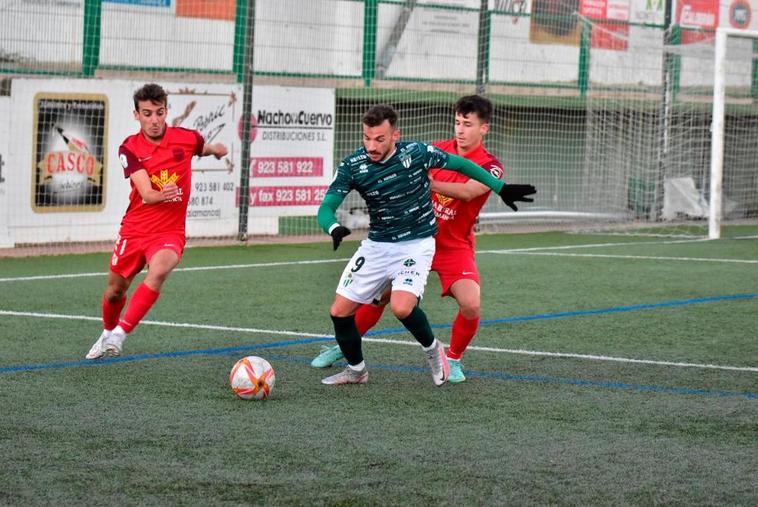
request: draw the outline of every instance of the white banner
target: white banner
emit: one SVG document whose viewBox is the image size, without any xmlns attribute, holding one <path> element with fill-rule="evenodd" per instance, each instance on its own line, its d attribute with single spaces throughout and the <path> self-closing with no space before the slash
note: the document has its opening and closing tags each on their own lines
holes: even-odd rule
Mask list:
<svg viewBox="0 0 758 507">
<path fill-rule="evenodd" d="M 192 190 L 188 207 L 187 224 L 187 236 L 228 236 L 237 233 L 239 213 L 236 200 L 237 190 L 240 179 L 240 139 L 238 131 L 242 110 L 242 87 L 238 85 L 212 84 L 192 85 L 171 83 L 162 85 L 167 92 L 169 105 L 168 124 L 196 130 L 202 134 L 206 143 L 223 143 L 229 151 L 227 156 L 219 160 L 212 156 L 192 159 Z"/>
<path fill-rule="evenodd" d="M 0 98 L 0 118 L 4 118 L 0 133 L 0 244 L 10 244 L 9 236 L 17 243 L 39 243 L 81 241 L 102 241 L 115 239 L 131 188 L 115 153 L 125 138 L 139 131 L 139 123 L 133 118 L 133 92 L 145 83 L 134 81 L 58 79 L 13 79 L 10 97 Z M 279 217 L 314 215 L 332 178 L 335 113 L 334 89 L 288 88 L 256 85 L 253 92 L 248 231 L 252 234 L 277 234 Z M 208 143 L 222 142 L 230 151 L 221 161 L 209 156 L 193 160 L 193 186 L 188 208 L 187 237 L 235 235 L 238 230 L 242 99 L 242 86 L 234 84 L 213 84 L 161 83 L 169 95 L 168 124 L 198 130 Z"/>
<path fill-rule="evenodd" d="M 253 92 L 253 101 L 251 133 L 250 187 L 249 198 L 250 216 L 295 216 L 314 215 L 332 178 L 335 116 L 335 89 L 303 88 L 292 88 L 269 86 L 255 86 Z"/>
</svg>

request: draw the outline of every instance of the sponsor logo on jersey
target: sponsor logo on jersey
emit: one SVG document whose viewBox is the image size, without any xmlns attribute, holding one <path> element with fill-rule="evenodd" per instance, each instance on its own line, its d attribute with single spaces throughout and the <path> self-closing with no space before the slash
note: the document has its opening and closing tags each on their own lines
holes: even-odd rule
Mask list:
<svg viewBox="0 0 758 507">
<path fill-rule="evenodd" d="M 446 206 L 450 204 L 453 200 L 453 198 L 437 193 L 435 193 L 437 200 L 442 206 Z"/>
<path fill-rule="evenodd" d="M 397 177 L 397 173 L 393 173 L 377 180 L 377 183 L 382 183 L 393 179 Z"/>
<path fill-rule="evenodd" d="M 406 259 L 403 263 L 404 266 L 409 267 L 410 267 L 416 264 L 416 262 L 414 259 L 410 258 L 408 259 Z"/>
</svg>

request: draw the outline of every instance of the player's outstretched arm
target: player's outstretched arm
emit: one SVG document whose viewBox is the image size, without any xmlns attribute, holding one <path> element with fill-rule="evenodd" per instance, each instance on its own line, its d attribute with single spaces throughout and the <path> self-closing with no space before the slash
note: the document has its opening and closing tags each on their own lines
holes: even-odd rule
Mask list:
<svg viewBox="0 0 758 507">
<path fill-rule="evenodd" d="M 202 155 L 203 156 L 213 155 L 216 159 L 220 159 L 227 155 L 228 151 L 226 146 L 221 143 L 213 143 L 204 145 Z"/>
<path fill-rule="evenodd" d="M 161 190 L 155 190 L 152 186 L 149 175 L 145 169 L 141 169 L 131 174 L 130 178 L 144 203 L 149 204 L 156 204 L 179 197 L 179 187 L 174 183 L 170 183 L 163 186 Z"/>
<path fill-rule="evenodd" d="M 334 194 L 327 194 L 319 208 L 317 214 L 317 220 L 321 228 L 332 237 L 334 251 L 338 248 L 343 238 L 351 233 L 350 229 L 344 226 L 340 225 L 336 218 L 336 210 L 342 202 L 344 198 Z"/>
<path fill-rule="evenodd" d="M 464 183 L 436 181 L 431 177 L 431 190 L 439 194 L 468 202 L 490 191 L 490 188 L 477 181 L 471 179 Z"/>
<path fill-rule="evenodd" d="M 529 202 L 533 202 L 534 199 L 526 196 L 535 194 L 537 191 L 533 185 L 506 184 L 493 176 L 487 171 L 483 169 L 474 163 L 462 157 L 450 155 L 446 168 L 458 171 L 465 175 L 482 183 L 492 189 L 500 196 L 504 203 L 515 211 L 519 210 L 514 201 Z"/>
</svg>

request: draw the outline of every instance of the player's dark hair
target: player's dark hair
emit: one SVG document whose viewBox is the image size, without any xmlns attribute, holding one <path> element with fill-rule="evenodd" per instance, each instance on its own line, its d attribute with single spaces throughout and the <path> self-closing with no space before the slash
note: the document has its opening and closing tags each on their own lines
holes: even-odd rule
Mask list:
<svg viewBox="0 0 758 507">
<path fill-rule="evenodd" d="M 381 125 L 386 119 L 392 128 L 395 128 L 397 123 L 398 117 L 396 112 L 391 106 L 384 104 L 379 104 L 371 107 L 363 116 L 362 123 L 369 127 L 375 127 Z"/>
<path fill-rule="evenodd" d="M 167 105 L 167 94 L 163 88 L 159 85 L 154 83 L 150 83 L 144 85 L 133 94 L 135 112 L 139 109 L 139 101 L 149 101 L 158 104 Z"/>
<path fill-rule="evenodd" d="M 479 95 L 470 95 L 459 98 L 454 107 L 454 113 L 464 116 L 474 112 L 483 123 L 489 123 L 493 112 L 493 106 L 491 100 Z"/>
</svg>

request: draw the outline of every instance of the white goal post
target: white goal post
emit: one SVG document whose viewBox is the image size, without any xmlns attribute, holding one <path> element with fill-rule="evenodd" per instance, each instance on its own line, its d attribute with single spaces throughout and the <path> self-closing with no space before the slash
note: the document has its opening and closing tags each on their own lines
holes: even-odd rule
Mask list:
<svg viewBox="0 0 758 507">
<path fill-rule="evenodd" d="M 715 37 L 714 66 L 713 108 L 712 117 L 711 140 L 710 181 L 710 199 L 708 233 L 710 239 L 718 239 L 721 235 L 722 207 L 725 122 L 726 78 L 727 40 L 729 36 L 758 39 L 758 31 L 749 31 L 726 28 L 718 28 Z"/>
</svg>

